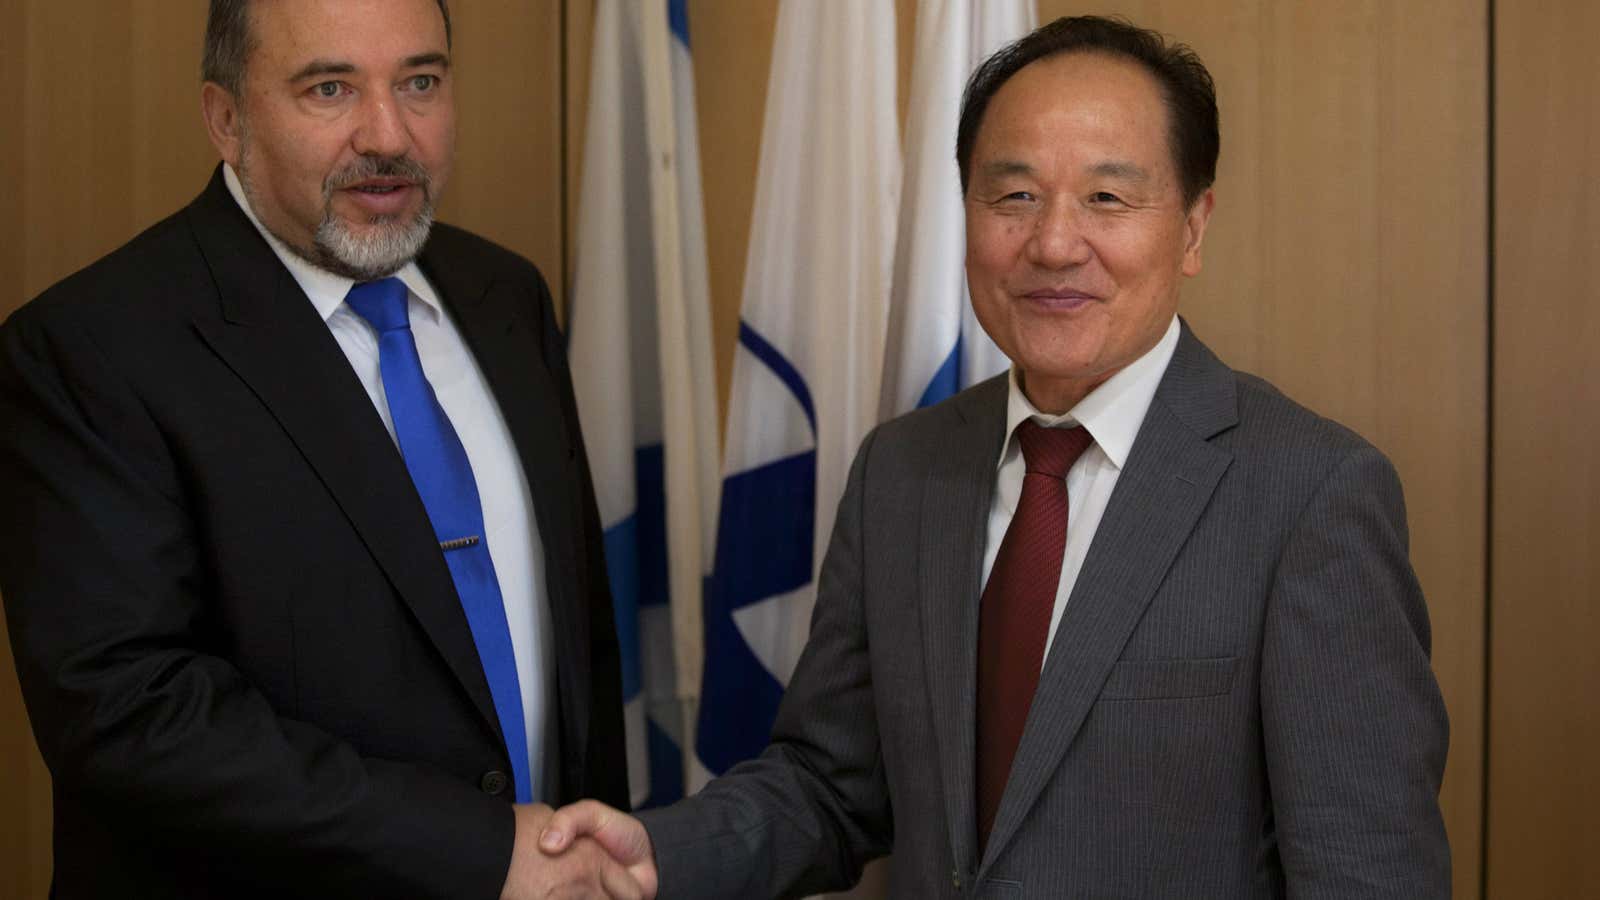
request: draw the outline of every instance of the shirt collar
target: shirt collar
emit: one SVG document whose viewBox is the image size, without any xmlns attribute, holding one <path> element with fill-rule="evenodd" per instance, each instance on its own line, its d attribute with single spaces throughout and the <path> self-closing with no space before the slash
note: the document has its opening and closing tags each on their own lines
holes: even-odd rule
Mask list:
<svg viewBox="0 0 1600 900">
<path fill-rule="evenodd" d="M 1016 445 L 1015 429 L 1023 421 L 1030 418 L 1046 427 L 1068 427 L 1079 425 L 1086 428 L 1110 461 L 1120 470 L 1124 465 L 1156 391 L 1177 346 L 1180 328 L 1175 315 L 1164 334 L 1155 346 L 1092 391 L 1064 415 L 1043 414 L 1028 399 L 1020 386 L 1018 369 L 1015 365 L 1010 369 L 1005 442 L 997 467 L 1010 457 Z"/>
<path fill-rule="evenodd" d="M 230 194 L 301 288 L 325 322 L 340 309 L 351 287 L 355 284 L 353 280 L 318 267 L 298 255 L 264 226 L 251 208 L 240 180 L 232 166 L 224 163 L 224 179 Z M 443 313 L 441 301 L 415 262 L 411 261 L 394 274 L 437 322 Z"/>
</svg>

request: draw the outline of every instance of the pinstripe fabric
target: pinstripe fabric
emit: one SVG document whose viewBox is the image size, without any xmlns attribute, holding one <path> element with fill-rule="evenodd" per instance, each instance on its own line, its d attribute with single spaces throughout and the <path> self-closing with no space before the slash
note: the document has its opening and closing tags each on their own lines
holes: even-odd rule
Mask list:
<svg viewBox="0 0 1600 900">
<path fill-rule="evenodd" d="M 891 892 L 895 898 L 1448 898 L 1450 858 L 1436 799 L 1447 745 L 1444 707 L 1431 671 L 1426 607 L 1409 564 L 1401 489 L 1388 460 L 1354 434 L 1291 403 L 1264 382 L 1223 367 L 1186 328 L 1089 551 L 1043 672 L 988 846 L 979 858 L 972 796 L 977 615 L 983 531 L 1003 429 L 1005 382 L 1001 378 L 879 428 L 858 454 L 823 571 L 811 637 L 784 702 L 769 750 L 682 805 L 643 815 L 655 841 L 664 897 L 788 897 L 848 884 L 865 860 L 892 847 Z"/>
</svg>

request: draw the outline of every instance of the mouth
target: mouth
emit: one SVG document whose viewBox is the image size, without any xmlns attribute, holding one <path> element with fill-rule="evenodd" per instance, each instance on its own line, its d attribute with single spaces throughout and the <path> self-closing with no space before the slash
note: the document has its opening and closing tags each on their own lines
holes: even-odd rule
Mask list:
<svg viewBox="0 0 1600 900">
<path fill-rule="evenodd" d="M 417 183 L 409 179 L 401 177 L 377 177 L 362 180 L 339 189 L 339 193 L 345 195 L 364 213 L 373 217 L 393 216 L 402 212 L 412 203 L 414 196 L 419 190 Z"/>
<path fill-rule="evenodd" d="M 1043 311 L 1071 312 L 1088 306 L 1093 303 L 1100 301 L 1101 297 L 1093 293 L 1069 287 L 1047 287 L 1021 293 L 1021 298 Z"/>
</svg>

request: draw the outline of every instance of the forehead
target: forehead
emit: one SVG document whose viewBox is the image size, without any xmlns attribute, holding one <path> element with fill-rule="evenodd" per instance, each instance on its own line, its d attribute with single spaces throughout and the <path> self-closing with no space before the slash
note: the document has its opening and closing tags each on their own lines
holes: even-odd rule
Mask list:
<svg viewBox="0 0 1600 900">
<path fill-rule="evenodd" d="M 1152 165 L 1170 161 L 1167 137 L 1167 110 L 1160 84 L 1140 63 L 1118 56 L 1092 52 L 1074 52 L 1040 59 L 1021 68 L 995 92 L 980 123 L 973 153 L 979 158 L 1031 149 L 1040 151 L 1105 151 Z"/>
<path fill-rule="evenodd" d="M 254 0 L 251 5 L 252 61 L 296 67 L 312 59 L 374 65 L 428 53 L 447 53 L 447 40 L 442 12 L 435 0 Z"/>
</svg>

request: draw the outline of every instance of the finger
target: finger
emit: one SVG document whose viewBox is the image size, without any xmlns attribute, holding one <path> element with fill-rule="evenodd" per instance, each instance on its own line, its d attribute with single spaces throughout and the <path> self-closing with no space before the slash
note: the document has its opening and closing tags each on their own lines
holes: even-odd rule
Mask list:
<svg viewBox="0 0 1600 900">
<path fill-rule="evenodd" d="M 604 860 L 600 867 L 599 874 L 602 888 L 612 900 L 644 900 L 645 893 L 636 880 L 620 866 L 610 860 Z"/>
<path fill-rule="evenodd" d="M 547 821 L 539 839 L 539 847 L 547 854 L 561 853 L 576 837 L 593 834 L 603 826 L 610 808 L 595 801 L 584 800 L 562 808 L 554 813 Z"/>
</svg>

